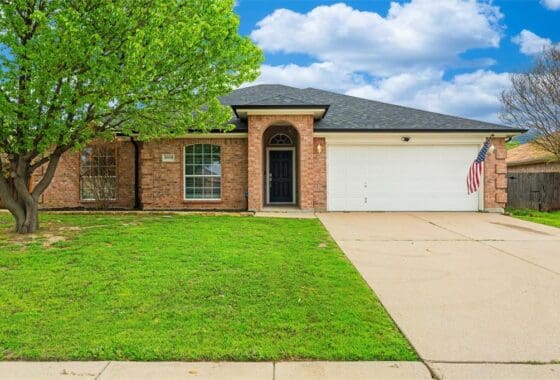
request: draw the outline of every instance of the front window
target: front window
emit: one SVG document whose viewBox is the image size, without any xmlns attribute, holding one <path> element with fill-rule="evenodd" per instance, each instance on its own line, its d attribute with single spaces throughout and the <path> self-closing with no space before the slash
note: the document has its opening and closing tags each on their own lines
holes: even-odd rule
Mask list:
<svg viewBox="0 0 560 380">
<path fill-rule="evenodd" d="M 82 200 L 92 200 L 96 201 L 109 200 L 114 200 L 116 197 L 116 153 L 114 147 L 106 145 L 98 145 L 85 148 L 80 155 L 80 190 Z"/>
<path fill-rule="evenodd" d="M 194 144 L 185 147 L 185 199 L 190 200 L 204 200 L 221 199 L 221 149 L 219 145 L 205 144 Z"/>
</svg>

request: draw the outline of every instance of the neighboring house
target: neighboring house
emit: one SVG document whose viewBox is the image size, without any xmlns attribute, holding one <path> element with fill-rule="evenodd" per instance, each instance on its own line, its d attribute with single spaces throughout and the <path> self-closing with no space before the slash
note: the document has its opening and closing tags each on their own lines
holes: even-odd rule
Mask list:
<svg viewBox="0 0 560 380">
<path fill-rule="evenodd" d="M 120 138 L 108 149 L 66 154 L 62 159 L 53 182 L 40 201 L 43 208 L 92 208 L 94 196 L 89 188 L 99 176 L 105 176 L 111 199 L 108 204 L 113 208 L 157 210 L 258 210 L 289 207 L 304 210 L 357 211 L 456 211 L 503 210 L 507 201 L 506 158 L 505 139 L 520 134 L 523 130 L 372 101 L 315 89 L 299 89 L 277 85 L 260 85 L 236 90 L 221 100 L 233 110 L 235 129 L 227 133 L 195 134 L 140 143 L 129 138 Z M 485 139 L 491 136 L 496 151 L 488 155 L 485 165 L 484 182 L 478 194 L 467 195 L 465 182 L 468 169 Z"/>
<path fill-rule="evenodd" d="M 560 172 L 560 161 L 551 153 L 534 143 L 529 142 L 509 150 L 507 159 L 508 173 L 547 173 Z"/>
</svg>

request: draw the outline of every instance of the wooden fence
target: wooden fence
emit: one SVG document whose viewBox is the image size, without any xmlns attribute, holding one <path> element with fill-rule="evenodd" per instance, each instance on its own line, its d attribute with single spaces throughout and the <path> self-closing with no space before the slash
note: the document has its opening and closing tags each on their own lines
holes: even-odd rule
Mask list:
<svg viewBox="0 0 560 380">
<path fill-rule="evenodd" d="M 560 173 L 508 173 L 508 207 L 514 208 L 533 209 L 541 211 L 545 211 L 560 210 Z"/>
</svg>

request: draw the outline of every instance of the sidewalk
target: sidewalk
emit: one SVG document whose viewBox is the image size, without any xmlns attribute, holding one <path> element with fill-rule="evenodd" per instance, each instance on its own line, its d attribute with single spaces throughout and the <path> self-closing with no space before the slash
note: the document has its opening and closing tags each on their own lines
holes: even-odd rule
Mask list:
<svg viewBox="0 0 560 380">
<path fill-rule="evenodd" d="M 146 380 L 150 379 L 164 380 L 187 379 L 207 380 L 211 379 L 222 380 L 343 380 L 349 379 L 356 380 L 368 379 L 397 380 L 413 379 L 428 380 L 432 378 L 426 366 L 421 362 L 236 362 L 62 362 L 0 362 L 0 380 L 72 380 L 81 379 L 88 380 L 131 379 Z M 493 380 L 560 379 L 560 365 L 517 364 L 451 363 L 439 363 L 429 362 L 436 379 L 455 380 L 475 379 L 480 380 Z"/>
<path fill-rule="evenodd" d="M 422 362 L 255 362 L 106 362 L 0 362 L 0 378 L 4 380 L 21 380 L 25 379 L 44 380 L 54 380 L 97 379 L 101 380 L 126 379 L 150 380 L 187 379 L 205 380 L 209 379 L 228 380 L 266 380 L 357 379 L 393 379 L 397 380 L 412 379 L 431 379 L 430 373 Z"/>
</svg>

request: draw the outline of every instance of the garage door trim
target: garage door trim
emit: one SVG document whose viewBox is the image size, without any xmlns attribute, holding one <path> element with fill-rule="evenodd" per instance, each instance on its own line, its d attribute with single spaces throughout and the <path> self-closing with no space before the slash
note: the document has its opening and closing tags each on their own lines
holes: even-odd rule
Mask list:
<svg viewBox="0 0 560 380">
<path fill-rule="evenodd" d="M 410 199 L 410 207 L 404 205 L 394 207 L 390 205 L 399 204 L 394 202 L 383 204 L 382 200 L 377 206 L 372 204 L 359 206 L 351 205 L 352 200 L 351 195 L 357 200 L 361 197 L 359 187 L 357 192 L 348 193 L 348 201 L 344 196 L 346 190 L 338 190 L 339 200 L 343 206 L 339 207 L 334 206 L 335 198 L 330 198 L 334 196 L 333 185 L 335 185 L 330 176 L 333 170 L 334 159 L 332 149 L 346 147 L 350 149 L 354 147 L 358 149 L 368 147 L 389 148 L 393 147 L 397 149 L 402 149 L 407 147 L 416 148 L 415 151 L 422 147 L 431 148 L 459 146 L 472 147 L 472 152 L 464 151 L 464 159 L 465 165 L 469 165 L 471 152 L 473 161 L 476 155 L 475 150 L 477 151 L 482 144 L 479 136 L 476 136 L 476 139 L 470 138 L 457 139 L 456 137 L 451 141 L 443 139 L 436 143 L 432 140 L 428 143 L 419 143 L 417 139 L 411 138 L 409 143 L 405 143 L 401 141 L 401 136 L 394 136 L 390 136 L 392 143 L 383 142 L 376 139 L 375 143 L 362 139 L 340 139 L 333 140 L 329 138 L 326 142 L 327 164 L 326 172 L 327 176 L 326 180 L 327 190 L 327 209 L 330 211 L 334 210 L 344 211 L 345 208 L 352 210 L 358 207 L 361 211 L 361 206 L 366 211 L 390 211 L 394 210 L 407 211 L 409 207 L 412 211 L 418 203 Z M 474 212 L 475 208 L 479 210 L 483 209 L 484 196 L 483 191 L 484 186 L 481 186 L 477 195 L 476 207 L 466 199 L 457 203 L 457 209 L 462 209 L 466 211 L 469 209 Z M 447 204 L 443 204 L 440 210 L 447 210 L 452 211 L 453 193 L 457 194 L 457 189 L 451 191 L 451 198 L 447 198 Z M 364 190 L 367 204 L 370 198 L 368 194 L 375 194 L 375 190 Z M 433 207 L 436 212 L 439 207 L 427 206 L 427 211 Z M 437 154 L 437 149 L 426 153 Z M 370 157 L 374 160 L 376 155 L 372 154 Z M 391 200 L 391 195 L 388 195 L 387 201 Z M 399 177 L 392 177 L 399 181 Z M 445 186 L 445 179 L 441 182 Z M 377 197 L 375 198 L 378 202 L 380 198 Z M 407 160 L 411 160 L 410 154 Z M 353 179 L 356 181 L 356 174 Z M 363 180 L 367 183 L 370 180 Z M 368 175 L 367 173 L 364 177 L 365 179 Z M 383 152 L 377 152 L 379 155 Z M 388 194 L 385 188 L 385 194 Z M 415 140 L 415 144 L 411 142 Z M 355 173 L 362 169 L 358 169 Z M 373 175 L 369 172 L 369 176 Z M 358 182 L 362 182 L 360 178 Z M 343 197 L 339 197 L 342 193 Z"/>
</svg>

